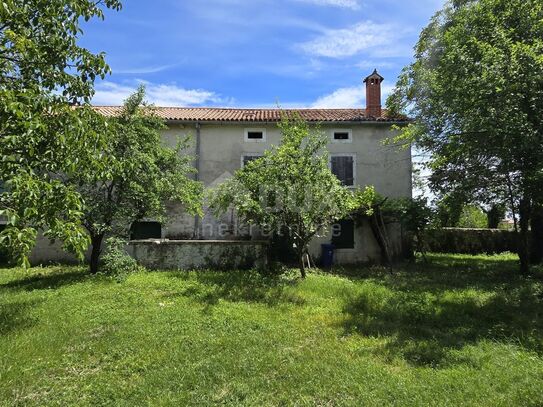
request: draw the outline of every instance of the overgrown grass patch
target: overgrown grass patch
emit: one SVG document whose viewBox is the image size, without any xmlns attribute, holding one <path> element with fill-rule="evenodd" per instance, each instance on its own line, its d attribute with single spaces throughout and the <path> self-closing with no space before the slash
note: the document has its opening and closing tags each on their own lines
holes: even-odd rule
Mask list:
<svg viewBox="0 0 543 407">
<path fill-rule="evenodd" d="M 107 277 L 89 276 L 84 268 L 70 267 L 35 268 L 27 272 L 17 269 L 0 270 L 0 405 L 354 405 L 409 405 L 538 406 L 543 404 L 543 284 L 539 279 L 518 277 L 514 255 L 491 256 L 430 255 L 429 262 L 406 265 L 391 272 L 378 268 L 359 268 L 313 273 L 303 282 L 294 270 L 282 276 L 262 275 L 254 271 L 144 272 L 130 274 L 121 283 Z"/>
</svg>

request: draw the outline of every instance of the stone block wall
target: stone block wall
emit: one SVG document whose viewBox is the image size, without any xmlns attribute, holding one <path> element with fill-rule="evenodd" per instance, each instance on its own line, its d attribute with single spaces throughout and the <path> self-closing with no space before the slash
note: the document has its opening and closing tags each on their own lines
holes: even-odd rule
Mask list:
<svg viewBox="0 0 543 407">
<path fill-rule="evenodd" d="M 261 241 L 193 240 L 141 240 L 129 242 L 129 253 L 142 265 L 151 269 L 177 270 L 206 269 L 242 269 L 263 266 L 267 264 L 268 254 L 268 242 Z"/>
</svg>

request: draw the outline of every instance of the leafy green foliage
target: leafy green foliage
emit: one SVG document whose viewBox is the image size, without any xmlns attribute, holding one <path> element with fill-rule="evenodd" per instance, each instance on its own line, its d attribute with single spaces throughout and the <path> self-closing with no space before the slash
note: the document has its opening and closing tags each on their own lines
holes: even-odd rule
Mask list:
<svg viewBox="0 0 543 407">
<path fill-rule="evenodd" d="M 513 275 L 517 259 L 512 255 L 490 256 L 428 255 L 428 263 L 410 264 L 391 273 L 381 268 L 352 268 L 339 275 L 313 273 L 304 280 L 295 279 L 297 269 L 282 277 L 266 277 L 247 271 L 150 272 L 129 274 L 121 284 L 100 276 L 89 276 L 83 268 L 62 267 L 38 268 L 22 273 L 17 269 L 0 269 L 0 405 L 109 405 L 107 404 L 181 406 L 190 405 L 260 406 L 319 405 L 388 406 L 538 406 L 543 404 L 543 360 L 542 281 Z"/>
<path fill-rule="evenodd" d="M 102 258 L 101 273 L 113 277 L 119 282 L 124 281 L 129 274 L 141 271 L 144 271 L 144 268 L 138 264 L 136 260 L 128 254 L 126 250 L 127 244 L 126 240 L 114 237 L 112 237 L 107 239 L 106 243 L 107 249 Z"/>
<path fill-rule="evenodd" d="M 88 50 L 79 46 L 76 42 L 82 33 L 81 22 L 95 18 L 104 19 L 103 7 L 119 10 L 122 4 L 117 0 L 50 0 L 46 2 L 39 0 L 10 0 L 0 2 L 0 67 L 2 87 L 11 90 L 23 90 L 31 88 L 41 94 L 47 95 L 47 91 L 61 91 L 62 96 L 71 102 L 89 101 L 93 93 L 93 82 L 95 78 L 103 76 L 110 71 L 102 54 L 93 54 Z"/>
<path fill-rule="evenodd" d="M 400 111 L 415 119 L 414 123 L 403 130 L 400 139 L 414 141 L 421 149 L 432 153 L 431 164 L 434 174 L 431 182 L 435 190 L 443 194 L 457 193 L 468 196 L 469 200 L 488 204 L 508 202 L 521 219 L 520 256 L 522 272 L 528 271 L 528 227 L 533 204 L 542 201 L 543 181 L 543 130 L 541 118 L 543 113 L 543 4 L 540 0 L 480 0 L 452 2 L 434 16 L 421 35 L 416 50 L 415 61 L 402 72 L 396 89 L 387 102 L 391 111 Z"/>
<path fill-rule="evenodd" d="M 386 216 L 388 216 L 399 221 L 404 227 L 406 231 L 418 234 L 422 233 L 432 220 L 434 214 L 432 209 L 428 205 L 426 198 L 421 197 L 415 198 L 409 198 L 405 197 L 401 198 L 388 199 L 384 204 L 383 210 L 385 211 Z"/>
<path fill-rule="evenodd" d="M 436 216 L 434 220 L 434 227 L 457 227 L 461 217 L 463 208 L 466 204 L 466 197 L 460 194 L 450 193 L 452 194 L 444 194 L 441 198 L 437 200 L 436 207 Z"/>
<path fill-rule="evenodd" d="M 180 139 L 175 149 L 163 146 L 160 132 L 165 126 L 163 120 L 154 114 L 153 108 L 145 103 L 145 90 L 143 86 L 126 100 L 120 116 L 109 120 L 107 138 L 100 151 L 107 170 L 88 168 L 86 172 L 81 171 L 68 178 L 67 183 L 74 186 L 84 199 L 83 223 L 91 238 L 93 253 L 91 257 L 91 272 L 97 272 L 101 243 L 105 235 L 127 236 L 130 226 L 134 221 L 146 218 L 153 218 L 161 222 L 165 217 L 165 206 L 167 202 L 181 202 L 187 211 L 194 214 L 201 212 L 202 184 L 193 180 L 190 176 L 195 172 L 193 165 L 193 157 L 183 152 L 189 143 L 189 139 Z"/>
<path fill-rule="evenodd" d="M 403 197 L 399 198 L 394 198 L 384 197 L 376 192 L 374 187 L 370 186 L 363 190 L 357 191 L 355 196 L 356 208 L 356 216 L 368 218 L 372 216 L 375 212 L 375 208 L 379 206 L 388 223 L 389 222 L 401 222 L 406 230 L 412 232 L 423 230 L 429 223 L 433 216 L 433 212 L 427 203 L 427 199 L 422 197 L 414 198 Z"/>
<path fill-rule="evenodd" d="M 279 125 L 282 132 L 281 144 L 266 151 L 263 157 L 250 162 L 236 173 L 234 177 L 221 185 L 210 195 L 210 206 L 218 216 L 233 207 L 242 221 L 259 226 L 270 233 L 282 233 L 285 228 L 298 252 L 301 274 L 305 276 L 302 258 L 308 251 L 307 247 L 311 239 L 326 230 L 331 224 L 349 214 L 357 205 L 354 194 L 342 186 L 340 182 L 328 167 L 329 156 L 326 149 L 328 139 L 319 132 L 311 130 L 308 124 L 296 117 L 290 119 L 285 117 Z"/>
<path fill-rule="evenodd" d="M 497 228 L 501 220 L 505 218 L 506 212 L 505 206 L 501 204 L 493 204 L 486 213 L 480 206 L 475 204 L 466 202 L 466 196 L 460 196 L 457 194 L 447 194 L 437 201 L 436 213 L 433 222 L 433 226 L 438 228 L 445 227 L 478 228 Z"/>
<path fill-rule="evenodd" d="M 354 207 L 353 211 L 364 217 L 369 217 L 373 215 L 377 201 L 382 200 L 382 197 L 378 194 L 373 186 L 366 186 L 363 190 L 359 190 L 355 191 Z"/>
<path fill-rule="evenodd" d="M 458 227 L 463 228 L 486 228 L 488 225 L 488 221 L 487 217 L 483 211 L 478 207 L 474 205 L 466 205 L 463 209 L 459 220 Z"/>
<path fill-rule="evenodd" d="M 102 141 L 104 120 L 87 107 L 75 109 L 69 104 L 88 102 L 93 93 L 93 80 L 105 76 L 109 71 L 102 54 L 96 55 L 77 45 L 81 33 L 80 22 L 96 17 L 103 18 L 103 8 L 120 9 L 120 3 L 116 0 L 93 1 L 87 0 L 11 0 L 0 2 L 0 155 L 2 162 L 0 169 L 0 179 L 5 182 L 6 189 L 0 196 L 0 214 L 8 218 L 8 226 L 0 236 L 1 241 L 21 264 L 28 265 L 27 257 L 33 245 L 38 230 L 43 230 L 49 238 L 62 240 L 66 249 L 81 255 L 89 242 L 81 228 L 82 201 L 74 189 L 63 184 L 61 175 L 68 174 L 87 166 L 101 169 L 101 163 L 94 150 Z"/>
<path fill-rule="evenodd" d="M 505 219 L 506 213 L 506 206 L 502 204 L 503 205 L 497 204 L 499 205 L 492 205 L 490 209 L 486 212 L 487 218 L 487 224 L 488 228 L 494 229 L 499 227 L 501 220 Z"/>
</svg>

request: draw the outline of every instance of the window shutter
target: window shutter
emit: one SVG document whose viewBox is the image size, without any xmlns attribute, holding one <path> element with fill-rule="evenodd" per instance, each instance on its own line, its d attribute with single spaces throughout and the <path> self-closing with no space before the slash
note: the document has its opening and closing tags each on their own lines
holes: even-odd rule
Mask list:
<svg viewBox="0 0 543 407">
<path fill-rule="evenodd" d="M 332 156 L 331 161 L 331 170 L 337 177 L 342 183 L 343 185 L 350 186 L 354 185 L 354 161 L 352 156 Z"/>
<path fill-rule="evenodd" d="M 353 186 L 354 184 L 354 164 L 352 155 L 347 157 L 342 157 L 345 159 L 344 162 L 344 179 L 343 184 L 349 186 Z"/>
<path fill-rule="evenodd" d="M 331 160 L 331 170 L 334 175 L 341 181 L 342 181 L 342 175 L 340 171 L 340 162 L 339 158 L 341 157 L 332 157 Z"/>
</svg>

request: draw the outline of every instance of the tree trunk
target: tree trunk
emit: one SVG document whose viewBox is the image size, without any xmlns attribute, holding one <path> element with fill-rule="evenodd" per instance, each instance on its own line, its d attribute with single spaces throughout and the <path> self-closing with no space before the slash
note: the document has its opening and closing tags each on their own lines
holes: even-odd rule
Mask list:
<svg viewBox="0 0 543 407">
<path fill-rule="evenodd" d="M 416 247 L 418 252 L 421 253 L 424 262 L 426 263 L 428 262 L 426 254 L 424 242 L 424 237 L 423 239 L 424 233 L 422 232 L 418 232 L 417 234 L 416 232 L 417 245 Z"/>
<path fill-rule="evenodd" d="M 89 266 L 90 266 L 90 273 L 95 275 L 98 271 L 99 263 L 99 259 L 101 254 L 101 250 L 102 242 L 105 234 L 95 235 L 91 236 L 91 254 Z"/>
<path fill-rule="evenodd" d="M 539 264 L 543 263 L 543 205 L 541 204 L 534 205 L 532 212 L 531 223 L 531 254 L 530 259 L 532 264 Z"/>
<path fill-rule="evenodd" d="M 301 276 L 304 280 L 306 278 L 305 263 L 304 265 L 303 254 L 300 259 L 300 270 Z"/>
<path fill-rule="evenodd" d="M 520 222 L 519 245 L 518 249 L 518 253 L 520 261 L 520 273 L 524 275 L 529 274 L 530 264 L 530 258 L 529 235 L 529 226 L 531 210 L 531 207 L 529 199 L 525 197 L 523 197 L 520 202 L 519 208 Z"/>
<path fill-rule="evenodd" d="M 508 177 L 508 181 L 507 183 L 509 195 L 510 207 L 512 214 L 514 226 L 514 230 L 518 233 L 517 215 L 515 207 L 515 201 L 512 188 L 510 179 Z"/>
<path fill-rule="evenodd" d="M 306 278 L 305 263 L 304 264 L 305 245 L 304 245 L 298 241 L 296 244 L 297 244 L 297 250 L 299 262 L 299 267 L 301 275 L 301 276 L 304 280 Z"/>
</svg>

